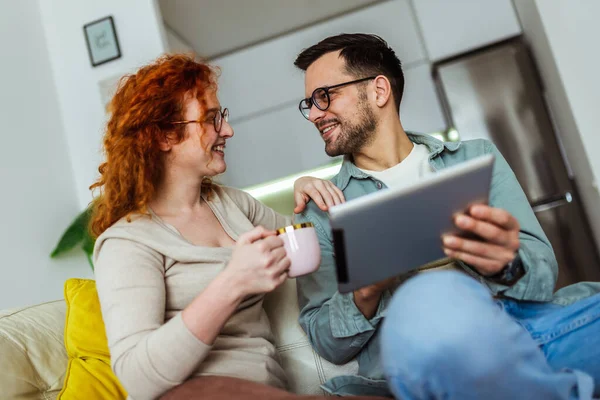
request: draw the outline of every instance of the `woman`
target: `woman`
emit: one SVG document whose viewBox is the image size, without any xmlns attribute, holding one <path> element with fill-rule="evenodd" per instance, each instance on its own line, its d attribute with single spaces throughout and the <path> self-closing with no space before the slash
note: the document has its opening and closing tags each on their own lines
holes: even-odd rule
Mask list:
<svg viewBox="0 0 600 400">
<path fill-rule="evenodd" d="M 91 188 L 101 190 L 95 201 L 91 228 L 97 239 L 94 256 L 96 281 L 109 343 L 113 369 L 130 396 L 136 399 L 156 398 L 186 381 L 199 375 L 203 390 L 213 385 L 220 391 L 225 377 L 245 378 L 244 383 L 228 390 L 255 388 L 262 399 L 277 395 L 296 396 L 274 389 L 287 387 L 285 375 L 277 359 L 268 320 L 262 306 L 263 296 L 285 282 L 289 265 L 281 239 L 274 235 L 274 229 L 289 224 L 288 220 L 241 191 L 212 183 L 206 179 L 225 172 L 225 142 L 234 135 L 228 120 L 228 111 L 219 104 L 215 71 L 183 54 L 163 57 L 124 80 L 111 103 L 111 114 L 104 140 L 106 160 L 99 168 L 101 176 Z M 307 178 L 296 183 L 296 198 L 307 200 L 310 192 L 324 207 L 344 201 L 341 192 L 330 183 Z"/>
</svg>

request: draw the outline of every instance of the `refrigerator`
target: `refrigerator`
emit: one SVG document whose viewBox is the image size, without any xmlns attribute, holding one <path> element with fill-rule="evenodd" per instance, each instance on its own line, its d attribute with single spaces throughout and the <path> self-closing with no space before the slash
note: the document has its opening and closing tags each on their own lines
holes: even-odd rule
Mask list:
<svg viewBox="0 0 600 400">
<path fill-rule="evenodd" d="M 494 143 L 510 165 L 525 193 L 537 218 L 553 247 L 559 265 L 558 288 L 580 281 L 600 281 L 600 258 L 577 191 L 576 179 L 571 170 L 559 137 L 554 129 L 550 111 L 545 100 L 543 86 L 529 51 L 521 36 L 497 44 L 435 63 L 432 70 L 433 76 L 447 123 L 446 133 L 454 140 L 465 140 L 484 137 Z"/>
</svg>

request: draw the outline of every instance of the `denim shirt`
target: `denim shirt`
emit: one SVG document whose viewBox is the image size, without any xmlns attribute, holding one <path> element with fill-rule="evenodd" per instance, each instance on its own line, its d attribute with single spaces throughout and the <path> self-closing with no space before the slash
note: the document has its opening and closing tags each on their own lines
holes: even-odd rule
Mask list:
<svg viewBox="0 0 600 400">
<path fill-rule="evenodd" d="M 321 356 L 335 364 L 342 364 L 356 358 L 359 365 L 359 376 L 343 376 L 332 378 L 322 388 L 332 394 L 376 395 L 392 397 L 386 386 L 382 368 L 380 364 L 378 327 L 381 323 L 392 295 L 389 289 L 383 293 L 375 315 L 367 320 L 355 305 L 352 293 L 341 294 L 337 290 L 337 285 L 332 235 L 327 214 L 310 201 L 304 212 L 296 216 L 295 222 L 313 222 L 318 235 L 322 257 L 320 268 L 315 273 L 297 278 L 300 313 L 299 321 L 314 348 Z M 501 154 L 490 141 L 479 139 L 462 142 L 444 143 L 430 136 L 407 133 L 412 142 L 425 145 L 430 151 L 429 162 L 433 170 L 437 171 L 485 154 L 495 154 L 495 160 L 489 198 L 490 206 L 504 209 L 513 215 L 520 223 L 520 248 L 518 253 L 526 273 L 517 283 L 510 287 L 488 281 L 473 269 L 461 262 L 457 263 L 489 289 L 492 295 L 528 301 L 551 302 L 562 305 L 566 305 L 585 297 L 600 292 L 600 283 L 585 282 L 569 286 L 554 293 L 558 270 L 557 262 L 550 243 L 535 216 L 522 189 L 513 172 Z M 343 191 L 345 198 L 349 200 L 386 188 L 385 184 L 360 170 L 346 157 L 338 174 L 332 178 L 332 182 Z"/>
</svg>

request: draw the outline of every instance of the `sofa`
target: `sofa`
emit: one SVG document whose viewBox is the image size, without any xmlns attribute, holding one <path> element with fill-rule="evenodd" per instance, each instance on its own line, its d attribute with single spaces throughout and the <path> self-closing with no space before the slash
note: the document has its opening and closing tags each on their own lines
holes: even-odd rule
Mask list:
<svg viewBox="0 0 600 400">
<path fill-rule="evenodd" d="M 65 325 L 66 304 L 63 299 L 23 308 L 0 311 L 0 395 L 2 399 L 28 400 L 38 399 L 51 400 L 56 398 L 62 387 L 68 362 L 63 333 Z M 286 283 L 265 297 L 265 309 L 270 319 L 282 365 L 288 375 L 290 391 L 300 394 L 327 394 L 319 387 L 323 382 L 337 375 L 356 374 L 358 365 L 355 360 L 341 366 L 336 366 L 323 359 L 311 348 L 306 335 L 297 322 L 299 312 L 297 300 L 295 279 L 289 279 Z"/>
</svg>

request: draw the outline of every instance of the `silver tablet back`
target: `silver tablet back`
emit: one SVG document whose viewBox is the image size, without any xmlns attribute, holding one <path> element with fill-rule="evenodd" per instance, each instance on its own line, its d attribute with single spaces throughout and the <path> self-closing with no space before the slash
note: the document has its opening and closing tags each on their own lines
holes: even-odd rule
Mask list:
<svg viewBox="0 0 600 400">
<path fill-rule="evenodd" d="M 478 203 L 488 204 L 488 200 L 494 159 L 494 155 L 486 155 L 442 170 L 410 187 L 397 189 L 387 189 L 352 200 L 330 209 L 330 219 L 334 242 L 339 292 L 344 293 L 402 274 L 431 262 L 445 257 L 442 248 L 441 235 L 446 232 L 456 231 L 452 221 L 453 214 L 466 210 L 471 204 Z"/>
</svg>

